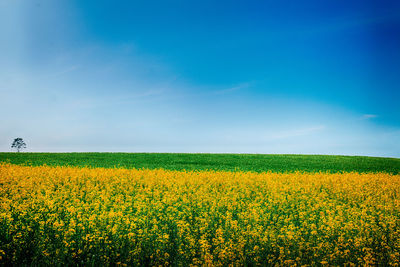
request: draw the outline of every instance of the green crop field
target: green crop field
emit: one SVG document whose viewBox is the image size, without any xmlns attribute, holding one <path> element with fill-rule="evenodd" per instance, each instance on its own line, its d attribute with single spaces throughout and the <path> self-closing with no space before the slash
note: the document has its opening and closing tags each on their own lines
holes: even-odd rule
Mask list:
<svg viewBox="0 0 400 267">
<path fill-rule="evenodd" d="M 266 171 L 281 172 L 301 171 L 314 172 L 322 171 L 327 172 L 348 172 L 352 171 L 361 172 L 385 172 L 395 174 L 400 173 L 400 159 L 396 158 L 387 158 L 356 156 L 307 155 L 283 155 L 261 154 L 193 154 L 171 153 L 0 153 L 0 161 L 16 164 L 27 164 L 35 166 L 43 165 L 56 166 L 79 166 L 102 167 L 111 168 L 115 167 L 132 168 L 144 168 L 153 169 L 160 168 L 172 170 L 222 170 L 231 171 L 236 170 L 260 172 Z"/>
</svg>

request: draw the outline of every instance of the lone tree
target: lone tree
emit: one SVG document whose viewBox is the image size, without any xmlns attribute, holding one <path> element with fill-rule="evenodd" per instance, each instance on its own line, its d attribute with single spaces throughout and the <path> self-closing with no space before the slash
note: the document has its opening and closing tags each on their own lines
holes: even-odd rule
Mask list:
<svg viewBox="0 0 400 267">
<path fill-rule="evenodd" d="M 24 142 L 22 138 L 15 138 L 11 146 L 11 148 L 14 148 L 18 151 L 16 152 L 20 152 L 20 150 L 26 148 L 26 143 Z"/>
</svg>

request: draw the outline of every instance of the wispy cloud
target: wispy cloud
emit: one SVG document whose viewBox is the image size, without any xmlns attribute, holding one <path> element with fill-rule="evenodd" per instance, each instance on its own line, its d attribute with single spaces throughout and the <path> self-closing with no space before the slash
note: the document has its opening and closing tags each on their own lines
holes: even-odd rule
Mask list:
<svg viewBox="0 0 400 267">
<path fill-rule="evenodd" d="M 71 66 L 65 69 L 54 73 L 50 75 L 50 77 L 54 77 L 69 73 L 74 71 L 80 68 L 80 66 L 78 65 L 75 65 Z"/>
<path fill-rule="evenodd" d="M 115 108 L 134 103 L 143 103 L 146 99 L 147 103 L 149 101 L 153 102 L 158 100 L 157 96 L 162 96 L 166 90 L 165 88 L 161 88 L 157 89 L 153 89 L 143 90 L 139 92 L 133 93 L 121 93 L 118 95 L 107 95 L 97 96 L 96 98 L 88 97 L 80 97 L 70 102 L 71 108 L 87 109 L 100 108 Z"/>
<path fill-rule="evenodd" d="M 365 114 L 360 118 L 365 119 L 369 120 L 367 119 L 373 119 L 378 117 L 378 115 L 374 114 Z"/>
<path fill-rule="evenodd" d="M 247 82 L 229 88 L 218 90 L 213 91 L 214 94 L 220 95 L 227 94 L 244 89 L 249 88 L 252 84 L 251 82 Z"/>
<path fill-rule="evenodd" d="M 326 128 L 325 125 L 316 125 L 318 126 L 314 126 L 303 128 L 295 129 L 284 131 L 278 132 L 269 136 L 269 138 L 274 139 L 283 139 L 301 136 L 309 135 L 320 131 Z"/>
<path fill-rule="evenodd" d="M 349 30 L 356 28 L 361 28 L 370 27 L 379 24 L 398 19 L 398 14 L 394 11 L 387 14 L 375 16 L 359 17 L 355 16 L 349 17 L 340 17 L 328 23 L 323 24 L 319 24 L 313 27 L 298 31 L 298 33 L 307 35 L 326 33 L 331 33 Z"/>
</svg>

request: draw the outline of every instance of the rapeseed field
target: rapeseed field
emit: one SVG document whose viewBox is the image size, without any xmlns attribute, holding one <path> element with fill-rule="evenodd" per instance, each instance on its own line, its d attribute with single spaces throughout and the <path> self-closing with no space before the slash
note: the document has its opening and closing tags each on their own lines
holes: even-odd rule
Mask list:
<svg viewBox="0 0 400 267">
<path fill-rule="evenodd" d="M 306 172 L 277 173 L 273 172 L 187 171 L 183 170 L 103 168 L 48 166 L 21 166 L 8 163 L 0 163 L 0 265 L 120 265 L 124 266 L 149 265 L 197 266 L 258 265 L 385 265 L 398 266 L 400 262 L 400 174 L 346 172 L 342 173 Z"/>
</svg>

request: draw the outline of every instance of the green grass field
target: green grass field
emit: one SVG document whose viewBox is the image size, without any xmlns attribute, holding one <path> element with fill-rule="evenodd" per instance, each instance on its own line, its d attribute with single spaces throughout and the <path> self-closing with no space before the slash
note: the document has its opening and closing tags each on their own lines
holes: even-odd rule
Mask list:
<svg viewBox="0 0 400 267">
<path fill-rule="evenodd" d="M 111 168 L 115 167 L 132 168 L 146 168 L 150 169 L 161 168 L 173 170 L 223 170 L 230 171 L 237 170 L 261 172 L 266 171 L 282 172 L 301 171 L 316 172 L 320 171 L 333 172 L 348 172 L 352 171 L 363 172 L 385 172 L 395 174 L 400 173 L 400 159 L 396 158 L 384 158 L 374 157 L 352 156 L 310 155 L 246 154 L 191 154 L 169 153 L 0 153 L 0 161 L 16 164 L 30 164 L 34 166 L 42 165 L 59 166 L 79 166 L 102 167 Z"/>
</svg>

